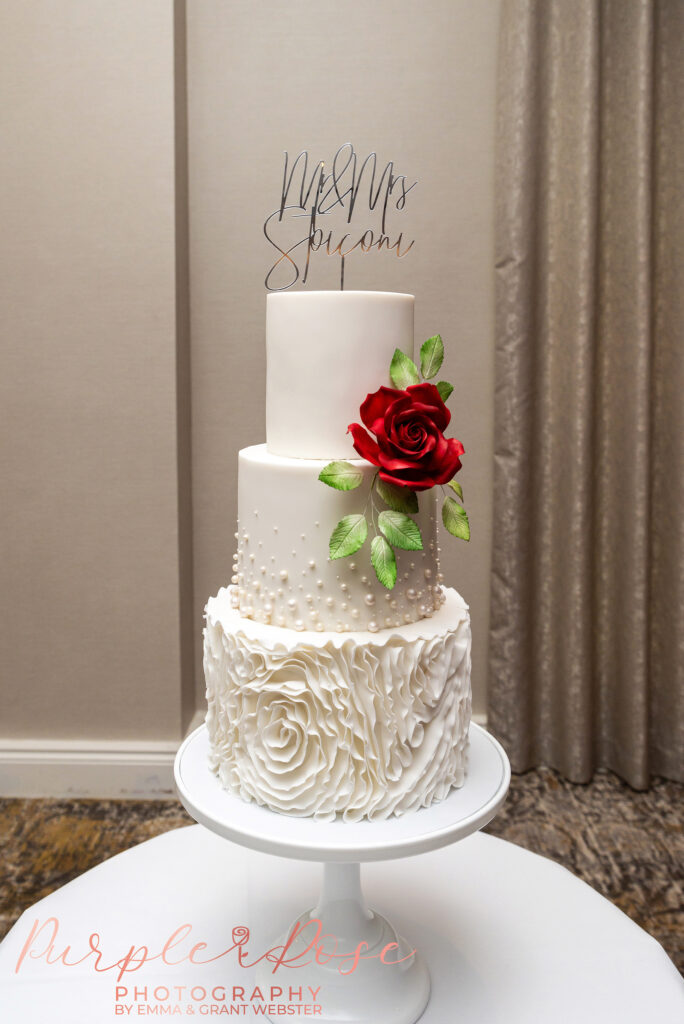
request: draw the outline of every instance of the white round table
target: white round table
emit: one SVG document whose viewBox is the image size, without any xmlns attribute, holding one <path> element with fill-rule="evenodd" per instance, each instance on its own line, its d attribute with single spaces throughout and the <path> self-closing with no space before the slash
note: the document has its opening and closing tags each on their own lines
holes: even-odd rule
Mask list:
<svg viewBox="0 0 684 1024">
<path fill-rule="evenodd" d="M 133 1018 L 167 1016 L 228 1019 L 231 1005 L 247 1007 L 230 1015 L 258 1021 L 260 1000 L 253 990 L 257 966 L 240 967 L 234 953 L 226 953 L 242 927 L 250 930 L 247 946 L 251 961 L 267 951 L 270 938 L 285 928 L 305 904 L 313 905 L 320 886 L 320 869 L 300 861 L 279 858 L 238 846 L 198 825 L 169 832 L 105 861 L 26 911 L 0 946 L 0 1018 L 3 1024 L 101 1024 Z M 559 865 L 501 840 L 477 832 L 455 845 L 406 859 L 368 863 L 364 869 L 366 894 L 374 907 L 387 912 L 431 964 L 432 996 L 420 1024 L 616 1024 L 679 1024 L 684 1017 L 684 984 L 661 947 L 617 909 Z M 315 1005 L 306 991 L 298 998 L 295 968 L 274 976 L 275 987 L 293 986 L 293 1003 L 303 1012 L 288 1019 L 317 1019 L 303 1008 Z M 98 933 L 99 961 L 87 947 L 90 934 Z M 67 961 L 82 961 L 68 967 L 57 959 L 68 944 Z M 143 962 L 142 945 L 152 959 Z M 166 943 L 166 964 L 159 956 Z"/>
</svg>

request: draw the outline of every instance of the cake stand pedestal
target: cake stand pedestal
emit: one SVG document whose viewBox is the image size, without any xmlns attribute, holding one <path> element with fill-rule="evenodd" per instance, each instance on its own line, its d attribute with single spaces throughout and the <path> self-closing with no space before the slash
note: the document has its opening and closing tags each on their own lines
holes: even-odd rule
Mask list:
<svg viewBox="0 0 684 1024">
<path fill-rule="evenodd" d="M 198 822 L 219 835 L 241 845 L 273 855 L 324 863 L 323 884 L 317 907 L 304 912 L 274 944 L 282 947 L 283 966 L 277 967 L 277 954 L 262 963 L 256 979 L 261 987 L 282 986 L 282 1000 L 287 1003 L 289 987 L 320 990 L 316 1020 L 325 1024 L 415 1024 L 429 1002 L 430 984 L 428 969 L 420 955 L 384 918 L 367 907 L 361 890 L 360 863 L 414 856 L 455 842 L 486 826 L 503 803 L 510 781 L 510 764 L 500 744 L 483 729 L 471 723 L 466 783 L 439 803 L 404 816 L 381 821 L 347 823 L 340 821 L 324 822 L 281 815 L 236 798 L 224 790 L 208 767 L 209 743 L 206 725 L 196 730 L 182 743 L 175 760 L 175 781 L 182 804 Z M 267 1019 L 282 1020 L 282 1013 Z"/>
</svg>

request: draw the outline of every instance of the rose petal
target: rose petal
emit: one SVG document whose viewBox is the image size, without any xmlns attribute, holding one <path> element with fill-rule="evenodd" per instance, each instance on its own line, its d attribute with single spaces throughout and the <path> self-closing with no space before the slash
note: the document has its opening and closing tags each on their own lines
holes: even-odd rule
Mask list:
<svg viewBox="0 0 684 1024">
<path fill-rule="evenodd" d="M 397 399 L 405 397 L 406 392 L 382 386 L 378 391 L 368 394 L 360 408 L 360 414 L 363 424 L 373 433 L 377 433 L 377 425 L 382 422 L 387 410 Z"/>
<path fill-rule="evenodd" d="M 435 410 L 434 421 L 438 428 L 443 431 L 449 424 L 451 417 L 451 412 L 443 401 L 436 387 L 427 381 L 416 385 L 409 385 L 405 391 L 411 398 L 412 403 L 415 405 L 423 404 Z"/>
<path fill-rule="evenodd" d="M 354 448 L 361 457 L 376 466 L 380 466 L 378 445 L 360 424 L 354 422 L 348 426 L 348 430 L 352 435 Z"/>
<path fill-rule="evenodd" d="M 400 471 L 397 473 L 388 472 L 385 468 L 381 468 L 379 474 L 380 478 L 385 481 L 399 486 L 408 487 L 413 490 L 420 491 L 429 489 L 434 486 L 436 481 L 429 477 L 426 478 L 424 471 L 413 471 L 414 479 L 411 479 L 412 471 L 408 470 Z"/>
</svg>

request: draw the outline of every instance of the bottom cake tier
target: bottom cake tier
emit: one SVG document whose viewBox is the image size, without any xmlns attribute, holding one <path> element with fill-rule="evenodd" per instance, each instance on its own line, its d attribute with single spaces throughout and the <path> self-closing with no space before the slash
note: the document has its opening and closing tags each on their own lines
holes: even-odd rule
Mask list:
<svg viewBox="0 0 684 1024">
<path fill-rule="evenodd" d="M 470 667 L 471 640 L 468 607 L 454 590 L 445 590 L 445 602 L 431 618 L 378 632 L 328 633 L 296 631 L 243 619 L 231 604 L 231 588 L 225 588 L 207 603 L 204 639 L 204 665 L 208 703 L 207 724 L 211 747 L 210 762 L 226 790 L 283 814 L 331 819 L 340 814 L 345 820 L 378 819 L 413 811 L 443 798 L 464 781 L 471 706 Z"/>
</svg>

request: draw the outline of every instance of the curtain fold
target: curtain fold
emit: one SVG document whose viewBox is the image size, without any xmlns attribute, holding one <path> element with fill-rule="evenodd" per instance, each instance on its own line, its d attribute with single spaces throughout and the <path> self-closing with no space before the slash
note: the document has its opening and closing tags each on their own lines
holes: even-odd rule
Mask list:
<svg viewBox="0 0 684 1024">
<path fill-rule="evenodd" d="M 496 264 L 495 501 L 488 722 L 505 745 L 515 771 L 546 762 L 574 781 L 587 781 L 598 767 L 611 768 L 637 788 L 647 787 L 651 773 L 684 780 L 684 231 L 682 208 L 684 173 L 684 4 L 677 0 L 503 0 L 500 47 L 497 142 Z"/>
</svg>

